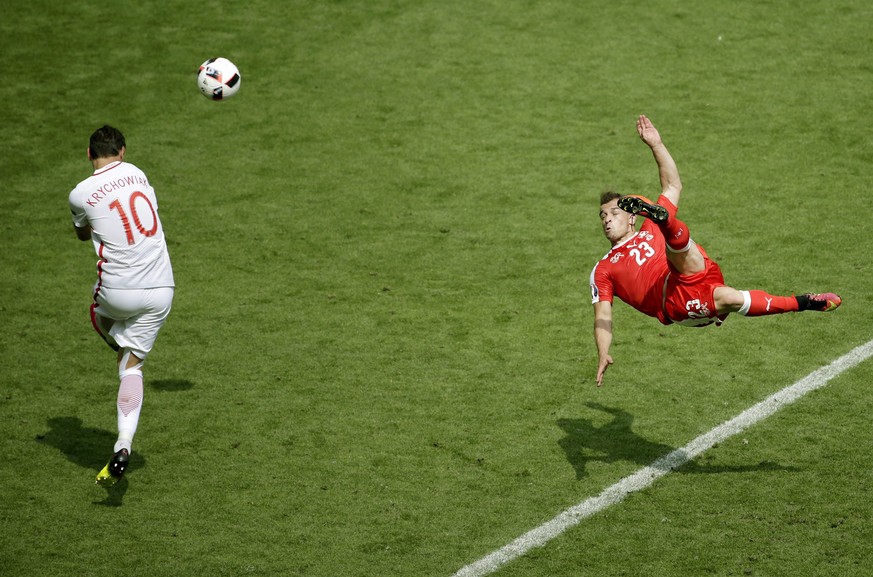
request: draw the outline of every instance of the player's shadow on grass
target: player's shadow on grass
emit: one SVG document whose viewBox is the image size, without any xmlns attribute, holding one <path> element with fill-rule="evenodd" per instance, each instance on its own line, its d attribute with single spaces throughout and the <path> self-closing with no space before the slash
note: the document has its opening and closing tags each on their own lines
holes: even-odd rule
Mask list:
<svg viewBox="0 0 873 577">
<path fill-rule="evenodd" d="M 611 408 L 595 403 L 586 403 L 589 407 L 612 415 L 612 421 L 596 428 L 590 419 L 560 419 L 556 422 L 567 435 L 557 442 L 565 453 L 569 462 L 573 467 L 579 480 L 587 476 L 586 469 L 588 463 L 594 461 L 609 463 L 622 461 L 635 463 L 641 466 L 650 466 L 667 469 L 674 469 L 683 473 L 736 473 L 760 471 L 783 470 L 793 471 L 798 469 L 767 461 L 755 465 L 727 466 L 701 464 L 696 460 L 688 461 L 686 456 L 676 448 L 666 444 L 649 441 L 632 431 L 633 415 L 621 409 Z"/>
<path fill-rule="evenodd" d="M 70 462 L 91 472 L 89 476 L 84 476 L 85 482 L 89 479 L 93 483 L 94 476 L 106 463 L 111 456 L 111 452 L 116 440 L 116 434 L 106 430 L 82 427 L 82 420 L 77 417 L 56 417 L 48 420 L 48 432 L 36 436 L 36 441 L 53 447 L 62 453 Z M 127 487 L 127 480 L 125 476 L 115 486 L 107 490 L 105 500 L 94 504 L 110 506 L 120 506 Z M 146 466 L 146 461 L 140 453 L 134 452 L 131 456 L 129 467 L 139 469 Z"/>
</svg>

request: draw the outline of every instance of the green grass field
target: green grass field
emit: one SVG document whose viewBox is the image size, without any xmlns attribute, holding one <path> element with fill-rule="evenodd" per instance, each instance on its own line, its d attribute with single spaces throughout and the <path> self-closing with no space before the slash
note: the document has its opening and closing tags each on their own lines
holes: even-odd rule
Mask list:
<svg viewBox="0 0 873 577">
<path fill-rule="evenodd" d="M 0 574 L 4 576 L 191 576 L 446 577 L 873 338 L 873 271 L 870 264 L 873 132 L 867 127 L 873 81 L 873 10 L 868 2 L 623 2 L 298 1 L 78 3 L 8 0 L 0 20 L 0 229 Z M 873 563 L 873 466 L 871 430 L 873 363 L 866 362 L 670 475 L 493 573 L 498 576 L 861 576 Z M 598 390 L 587 275 L 608 248 L 597 217 L 601 189 L 658 194 L 657 169 L 633 125 L 640 112 L 652 117 L 679 166 L 685 186 L 681 213 L 733 286 L 783 294 L 828 290 L 844 296 L 840 311 L 752 319 L 733 317 L 720 329 L 669 328 L 617 304 L 613 367 Z M 109 492 L 92 483 L 115 441 L 116 372 L 112 354 L 92 331 L 87 312 L 97 256 L 74 236 L 67 207 L 68 191 L 91 172 L 84 153 L 90 133 L 107 122 L 127 136 L 129 161 L 144 169 L 158 194 L 177 281 L 174 309 L 145 367 L 145 399 L 129 475 Z M 234 60 L 244 77 L 239 95 L 219 104 L 201 97 L 194 82 L 199 63 L 218 54 Z"/>
</svg>

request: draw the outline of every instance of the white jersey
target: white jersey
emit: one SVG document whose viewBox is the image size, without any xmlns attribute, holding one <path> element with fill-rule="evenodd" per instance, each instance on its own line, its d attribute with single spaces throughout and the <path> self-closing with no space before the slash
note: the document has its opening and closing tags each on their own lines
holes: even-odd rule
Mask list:
<svg viewBox="0 0 873 577">
<path fill-rule="evenodd" d="M 79 183 L 69 196 L 73 223 L 80 228 L 91 226 L 93 243 L 98 256 L 98 283 L 108 288 L 125 289 L 142 289 L 174 286 L 173 273 L 162 227 L 158 214 L 158 204 L 154 191 L 143 172 L 134 165 L 118 161 L 109 164 L 95 171 L 92 176 Z"/>
</svg>

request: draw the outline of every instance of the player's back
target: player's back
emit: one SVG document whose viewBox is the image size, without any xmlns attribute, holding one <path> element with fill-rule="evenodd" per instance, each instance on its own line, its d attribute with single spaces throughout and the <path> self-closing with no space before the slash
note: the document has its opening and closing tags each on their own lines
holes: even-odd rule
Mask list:
<svg viewBox="0 0 873 577">
<path fill-rule="evenodd" d="M 70 195 L 70 204 L 75 216 L 79 210 L 85 215 L 92 229 L 92 239 L 100 260 L 98 267 L 103 285 L 112 288 L 153 288 L 161 286 L 173 286 L 173 277 L 162 225 L 158 213 L 158 204 L 154 191 L 144 173 L 134 165 L 123 162 L 113 162 L 100 169 L 79 184 Z"/>
</svg>

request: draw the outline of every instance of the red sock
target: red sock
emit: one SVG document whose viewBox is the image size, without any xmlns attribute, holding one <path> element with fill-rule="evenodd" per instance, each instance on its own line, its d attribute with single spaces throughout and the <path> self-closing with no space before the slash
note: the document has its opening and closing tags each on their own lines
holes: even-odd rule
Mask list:
<svg viewBox="0 0 873 577">
<path fill-rule="evenodd" d="M 688 227 L 684 222 L 671 215 L 666 222 L 660 224 L 660 227 L 665 237 L 665 241 L 669 248 L 675 252 L 682 252 L 689 248 L 690 239 Z"/>
<path fill-rule="evenodd" d="M 760 316 L 797 311 L 799 310 L 798 302 L 795 297 L 775 296 L 759 290 L 742 291 L 747 295 L 745 303 L 739 313 L 748 316 Z"/>
</svg>

